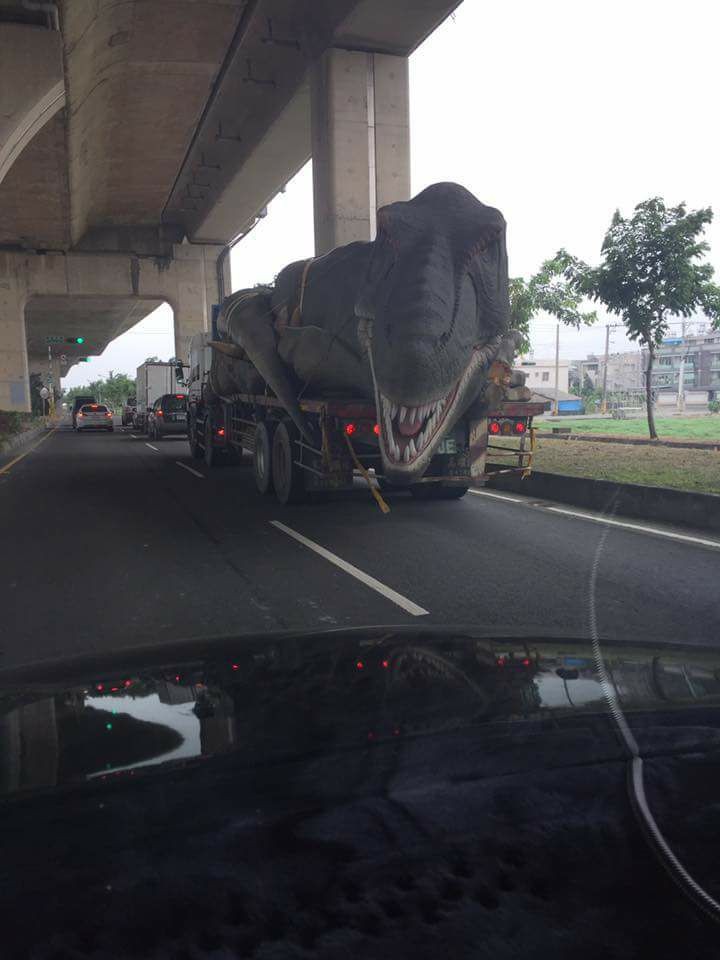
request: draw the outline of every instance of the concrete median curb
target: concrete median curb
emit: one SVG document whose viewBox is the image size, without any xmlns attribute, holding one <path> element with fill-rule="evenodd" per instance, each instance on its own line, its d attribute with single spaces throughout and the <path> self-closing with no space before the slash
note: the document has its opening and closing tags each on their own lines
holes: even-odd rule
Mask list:
<svg viewBox="0 0 720 960">
<path fill-rule="evenodd" d="M 35 439 L 45 433 L 49 429 L 46 425 L 41 425 L 26 431 L 19 433 L 0 443 L 0 458 L 5 456 Z"/>
<path fill-rule="evenodd" d="M 673 489 L 539 472 L 535 472 L 524 480 L 513 474 L 499 476 L 488 481 L 488 488 L 524 494 L 532 497 L 557 501 L 583 508 L 615 515 L 688 527 L 706 532 L 720 533 L 720 495 L 691 492 Z"/>
</svg>

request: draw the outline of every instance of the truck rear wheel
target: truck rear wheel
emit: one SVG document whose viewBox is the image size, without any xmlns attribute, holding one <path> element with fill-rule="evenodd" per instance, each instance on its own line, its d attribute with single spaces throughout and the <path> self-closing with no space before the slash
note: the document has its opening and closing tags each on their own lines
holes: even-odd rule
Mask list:
<svg viewBox="0 0 720 960">
<path fill-rule="evenodd" d="M 219 460 L 218 451 L 214 446 L 213 441 L 213 425 L 210 411 L 208 411 L 205 418 L 203 443 L 204 449 L 204 460 L 206 465 L 210 468 L 217 465 Z"/>
<path fill-rule="evenodd" d="M 272 476 L 273 484 L 277 498 L 282 504 L 296 503 L 302 501 L 306 496 L 304 471 L 295 463 L 296 455 L 295 441 L 299 438 L 299 433 L 290 421 L 283 421 L 277 427 L 274 434 L 272 448 Z"/>
<path fill-rule="evenodd" d="M 191 456 L 195 459 L 202 459 L 203 455 L 203 447 L 200 441 L 196 417 L 192 416 L 189 420 L 188 429 L 188 436 Z"/>
<path fill-rule="evenodd" d="M 453 500 L 462 498 L 467 492 L 469 488 L 468 486 L 437 483 L 427 483 L 423 484 L 417 484 L 409 486 L 411 494 L 415 499 L 422 500 Z"/>
<path fill-rule="evenodd" d="M 256 486 L 259 492 L 264 495 L 271 493 L 273 489 L 272 464 L 273 437 L 275 424 L 270 421 L 257 423 L 255 434 L 253 461 L 253 470 Z"/>
</svg>

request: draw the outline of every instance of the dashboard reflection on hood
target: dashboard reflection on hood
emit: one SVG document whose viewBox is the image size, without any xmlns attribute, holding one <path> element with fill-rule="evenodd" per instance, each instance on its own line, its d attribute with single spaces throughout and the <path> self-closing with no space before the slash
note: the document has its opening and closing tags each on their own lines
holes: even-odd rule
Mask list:
<svg viewBox="0 0 720 960">
<path fill-rule="evenodd" d="M 606 711 L 603 691 L 589 644 L 546 641 L 532 643 L 482 640 L 452 635 L 414 637 L 390 632 L 342 641 L 336 636 L 241 644 L 226 657 L 205 658 L 188 663 L 143 669 L 141 664 L 118 675 L 86 678 L 84 683 L 52 689 L 47 683 L 0 690 L 0 793 L 10 794 L 67 783 L 132 775 L 137 769 L 184 762 L 197 757 L 236 752 L 244 763 L 282 759 L 314 751 L 328 752 L 453 729 L 482 727 L 500 721 L 528 721 L 580 711 Z M 720 697 L 720 656 L 713 650 L 616 646 L 605 650 L 605 668 L 616 697 L 627 711 L 715 701 Z"/>
</svg>

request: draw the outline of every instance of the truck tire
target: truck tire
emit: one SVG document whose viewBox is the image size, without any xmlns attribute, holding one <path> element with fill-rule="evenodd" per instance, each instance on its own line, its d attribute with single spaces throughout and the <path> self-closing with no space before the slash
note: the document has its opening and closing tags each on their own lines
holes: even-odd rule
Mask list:
<svg viewBox="0 0 720 960">
<path fill-rule="evenodd" d="M 409 486 L 411 494 L 415 499 L 422 500 L 454 500 L 462 498 L 467 492 L 469 488 L 468 486 L 444 484 L 440 483 L 427 483 L 425 484 L 417 484 Z"/>
<path fill-rule="evenodd" d="M 211 416 L 209 410 L 205 417 L 203 446 L 204 448 L 204 460 L 206 465 L 210 468 L 217 466 L 219 460 L 218 451 L 213 444 L 213 425 Z"/>
<path fill-rule="evenodd" d="M 272 467 L 272 459 L 273 439 L 275 424 L 271 421 L 261 421 L 256 425 L 253 459 L 253 472 L 257 489 L 263 495 L 273 492 Z"/>
<path fill-rule="evenodd" d="M 198 460 L 203 458 L 203 447 L 198 435 L 197 418 L 194 416 L 189 419 L 188 428 L 188 437 L 191 457 Z"/>
<path fill-rule="evenodd" d="M 299 433 L 291 421 L 281 421 L 274 433 L 272 448 L 272 477 L 275 493 L 279 501 L 284 504 L 297 503 L 305 499 L 306 493 L 304 472 L 295 462 L 296 452 L 293 444 L 299 437 Z"/>
</svg>

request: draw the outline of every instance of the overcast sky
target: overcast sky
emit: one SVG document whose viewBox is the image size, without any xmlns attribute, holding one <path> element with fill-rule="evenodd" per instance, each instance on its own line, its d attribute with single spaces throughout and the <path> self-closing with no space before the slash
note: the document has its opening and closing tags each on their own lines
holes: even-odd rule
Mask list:
<svg viewBox="0 0 720 960">
<path fill-rule="evenodd" d="M 507 220 L 510 275 L 529 275 L 561 246 L 591 262 L 598 261 L 602 239 L 615 207 L 628 214 L 636 203 L 657 194 L 673 205 L 683 200 L 691 207 L 710 205 L 720 213 L 717 37 L 720 31 L 720 4 L 714 0 L 511 0 L 496 4 L 467 0 L 410 59 L 412 193 L 434 182 L 451 179 L 464 185 L 484 202 L 500 208 Z M 309 164 L 269 206 L 268 215 L 232 254 L 233 289 L 269 280 L 289 261 L 313 255 L 312 176 Z M 148 356 L 170 357 L 174 351 L 171 310 L 163 306 L 110 345 L 101 357 L 74 368 L 63 384 L 70 387 L 106 375 L 109 369 L 131 373 Z M 577 332 L 561 327 L 561 354 L 572 359 L 604 348 L 604 326 Z M 537 358 L 554 353 L 555 322 L 541 317 L 533 325 L 533 343 Z M 708 232 L 712 263 L 720 274 L 720 220 Z M 620 330 L 612 331 L 612 350 L 633 349 Z"/>
</svg>

